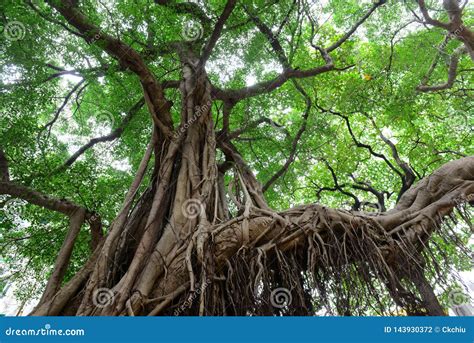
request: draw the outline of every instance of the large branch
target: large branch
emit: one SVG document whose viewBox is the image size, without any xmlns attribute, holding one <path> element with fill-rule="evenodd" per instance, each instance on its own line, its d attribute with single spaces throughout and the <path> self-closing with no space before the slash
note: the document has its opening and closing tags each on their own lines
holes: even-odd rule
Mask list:
<svg viewBox="0 0 474 343">
<path fill-rule="evenodd" d="M 449 18 L 449 22 L 442 22 L 431 17 L 429 13 L 424 0 L 418 0 L 418 5 L 424 19 L 427 24 L 447 30 L 448 34 L 438 50 L 444 49 L 449 39 L 453 38 L 462 42 L 463 46 L 459 47 L 452 53 L 448 71 L 448 78 L 445 83 L 431 86 L 427 85 L 428 81 L 438 62 L 439 54 L 435 58 L 427 74 L 421 83 L 416 89 L 422 92 L 428 92 L 439 91 L 451 88 L 453 85 L 457 75 L 457 69 L 459 60 L 462 54 L 468 53 L 474 62 L 474 32 L 464 25 L 462 17 L 462 9 L 459 5 L 458 0 L 443 0 L 443 7 Z"/>
<path fill-rule="evenodd" d="M 2 149 L 0 147 L 0 166 L 4 174 L 0 181 L 0 195 L 7 195 L 27 201 L 28 203 L 42 207 L 46 209 L 61 213 L 69 217 L 69 229 L 61 247 L 55 262 L 54 268 L 41 299 L 40 304 L 52 299 L 58 290 L 62 282 L 68 267 L 75 243 L 81 228 L 86 220 L 89 222 L 92 236 L 92 245 L 97 246 L 100 242 L 102 235 L 102 225 L 99 216 L 83 207 L 65 199 L 58 199 L 44 194 L 24 186 L 9 181 L 7 160 Z"/>
<path fill-rule="evenodd" d="M 458 0 L 443 0 L 443 7 L 449 18 L 449 23 L 442 22 L 431 17 L 429 13 L 424 0 L 418 0 L 419 8 L 426 23 L 433 26 L 445 29 L 449 32 L 450 36 L 455 38 L 464 43 L 465 46 L 473 61 L 474 61 L 474 32 L 465 25 L 462 18 L 462 9 L 459 5 Z"/>
<path fill-rule="evenodd" d="M 427 85 L 428 77 L 416 88 L 418 91 L 425 92 L 430 92 L 443 90 L 448 89 L 452 87 L 457 76 L 457 70 L 460 56 L 468 51 L 465 46 L 460 46 L 452 53 L 448 70 L 448 78 L 446 82 L 442 84 L 434 85 Z M 436 65 L 437 61 L 435 60 L 430 68 L 430 70 L 427 75 L 430 75 L 434 69 Z"/>
<path fill-rule="evenodd" d="M 58 199 L 44 194 L 37 191 L 10 181 L 7 157 L 2 147 L 0 147 L 0 195 L 9 195 L 15 198 L 19 198 L 35 205 L 70 216 L 82 208 L 82 207 L 64 199 Z"/>
<path fill-rule="evenodd" d="M 50 0 L 47 2 L 60 13 L 68 22 L 82 33 L 88 42 L 94 42 L 106 52 L 119 61 L 121 65 L 129 69 L 138 75 L 144 90 L 145 98 L 153 120 L 158 128 L 163 132 L 165 136 L 171 136 L 172 124 L 172 120 L 169 111 L 171 104 L 165 99 L 162 86 L 156 79 L 138 52 L 120 40 L 115 38 L 104 32 L 97 26 L 92 23 L 76 6 L 76 2 L 69 0 L 60 0 L 56 1 Z"/>
<path fill-rule="evenodd" d="M 70 215 L 70 219 L 69 230 L 64 240 L 55 262 L 52 274 L 49 279 L 44 292 L 40 300 L 40 304 L 51 299 L 55 294 L 59 288 L 66 272 L 73 250 L 75 242 L 86 217 L 86 211 L 84 208 L 80 208 Z"/>
<path fill-rule="evenodd" d="M 252 86 L 239 89 L 230 89 L 224 90 L 216 88 L 213 89 L 214 97 L 220 100 L 234 103 L 242 99 L 268 93 L 282 86 L 287 81 L 291 79 L 299 79 L 311 77 L 333 70 L 342 70 L 335 67 L 329 54 L 329 52 L 334 50 L 341 46 L 356 30 L 377 8 L 386 2 L 385 0 L 380 0 L 372 6 L 370 10 L 341 38 L 327 49 L 318 48 L 325 62 L 325 65 L 305 70 L 301 70 L 296 68 L 292 68 L 289 63 L 282 47 L 277 38 L 272 32 L 267 25 L 262 22 L 258 17 L 247 10 L 247 12 L 260 31 L 265 35 L 277 56 L 278 59 L 284 68 L 283 72 L 274 78 L 270 80 L 258 83 Z"/>
<path fill-rule="evenodd" d="M 432 18 L 429 13 L 424 0 L 418 0 L 418 4 L 421 12 L 427 24 L 428 24 L 442 28 L 449 30 L 450 26 L 449 27 L 449 23 L 445 23 L 438 20 Z"/>
<path fill-rule="evenodd" d="M 27 201 L 29 203 L 57 212 L 70 216 L 75 212 L 81 208 L 81 206 L 77 205 L 70 201 L 63 199 L 59 199 L 49 196 L 37 191 L 21 185 L 16 184 L 12 182 L 6 182 L 2 181 L 0 184 L 0 195 L 7 195 Z"/>
<path fill-rule="evenodd" d="M 367 13 L 353 25 L 353 27 L 348 31 L 336 42 L 326 49 L 328 53 L 336 49 L 342 45 L 347 39 L 351 37 L 354 32 L 356 31 L 359 26 L 363 24 L 378 7 L 386 3 L 388 1 L 386 0 L 379 0 L 375 2 L 374 3 Z"/>
<path fill-rule="evenodd" d="M 76 2 L 69 0 L 63 0 L 55 1 L 51 0 L 47 2 L 62 15 L 71 25 L 75 27 L 83 34 L 85 39 L 89 42 L 99 42 L 98 46 L 105 50 L 109 54 L 114 57 L 120 62 L 138 75 L 142 81 L 148 81 L 153 77 L 149 69 L 145 66 L 141 57 L 136 51 L 124 43 L 106 33 L 100 28 L 92 23 L 89 18 L 84 15 L 76 6 Z"/>
<path fill-rule="evenodd" d="M 214 97 L 217 99 L 230 102 L 236 102 L 245 98 L 268 93 L 282 86 L 287 81 L 291 79 L 300 79 L 314 76 L 336 69 L 333 64 L 325 64 L 325 65 L 305 70 L 288 69 L 274 78 L 270 80 L 258 83 L 252 86 L 246 87 L 239 89 L 230 89 L 224 90 L 216 88 L 213 89 Z"/>
<path fill-rule="evenodd" d="M 67 200 L 54 198 L 31 189 L 11 182 L 0 182 L 0 195 L 9 195 L 15 198 L 19 198 L 35 205 L 64 214 L 69 217 L 69 229 L 66 237 L 56 259 L 52 275 L 49 279 L 44 293 L 39 303 L 50 300 L 58 290 L 67 270 L 72 253 L 74 245 L 84 221 L 93 217 L 93 213 L 89 212 L 83 207 L 75 204 Z M 96 227 L 101 227 L 100 221 L 94 220 L 91 226 L 91 232 Z"/>
<path fill-rule="evenodd" d="M 237 0 L 229 0 L 226 4 L 224 9 L 215 26 L 210 38 L 206 45 L 202 54 L 199 62 L 199 66 L 203 67 L 208 59 L 222 32 L 225 23 L 229 17 L 237 2 Z"/>
<path fill-rule="evenodd" d="M 215 98 L 222 100 L 225 102 L 235 103 L 243 99 L 270 92 L 280 87 L 287 81 L 291 79 L 297 79 L 311 77 L 326 72 L 336 69 L 335 68 L 332 60 L 326 52 L 321 52 L 326 64 L 322 66 L 313 68 L 306 70 L 301 70 L 292 68 L 280 43 L 269 27 L 247 9 L 245 10 L 260 31 L 266 38 L 269 42 L 277 56 L 278 59 L 284 68 L 283 72 L 271 80 L 258 83 L 252 86 L 234 90 L 235 89 L 223 90 L 216 88 L 213 89 Z"/>
</svg>

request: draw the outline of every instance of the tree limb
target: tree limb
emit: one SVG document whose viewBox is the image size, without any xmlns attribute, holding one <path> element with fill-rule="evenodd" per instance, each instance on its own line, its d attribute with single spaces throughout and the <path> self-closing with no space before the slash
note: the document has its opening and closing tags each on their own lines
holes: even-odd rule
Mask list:
<svg viewBox="0 0 474 343">
<path fill-rule="evenodd" d="M 245 5 L 244 10 L 255 24 L 262 34 L 266 37 L 273 49 L 277 56 L 277 58 L 285 70 L 291 67 L 285 53 L 279 41 L 268 26 L 261 21 L 259 17 L 251 13 L 251 12 Z"/>
<path fill-rule="evenodd" d="M 445 23 L 432 18 L 429 14 L 424 0 L 418 0 L 419 7 L 427 24 L 445 29 L 449 32 L 450 36 L 456 38 L 464 44 L 472 60 L 474 61 L 474 32 L 464 25 L 462 18 L 462 11 L 457 0 L 443 0 L 443 8 L 447 13 L 449 18 L 449 22 Z"/>
<path fill-rule="evenodd" d="M 21 185 L 16 184 L 12 182 L 6 182 L 2 181 L 0 184 L 0 195 L 10 195 L 16 198 L 22 199 L 32 204 L 40 206 L 50 210 L 65 214 L 65 215 L 70 216 L 75 212 L 81 208 L 81 207 L 67 200 L 63 199 L 58 199 L 41 193 L 37 191 Z"/>
<path fill-rule="evenodd" d="M 50 277 L 46 286 L 46 288 L 39 302 L 41 304 L 51 299 L 56 293 L 59 288 L 62 281 L 67 270 L 74 246 L 76 240 L 86 216 L 86 210 L 83 208 L 79 208 L 73 212 L 70 217 L 70 223 L 69 230 L 64 240 L 55 262 L 53 272 Z"/>
<path fill-rule="evenodd" d="M 0 195 L 7 195 L 24 200 L 31 204 L 35 205 L 57 212 L 61 213 L 69 217 L 69 230 L 58 254 L 51 277 L 49 279 L 45 290 L 40 301 L 40 304 L 51 299 L 56 293 L 59 288 L 67 269 L 72 253 L 74 245 L 80 230 L 85 220 L 88 220 L 91 228 L 92 242 L 93 246 L 97 246 L 100 243 L 102 224 L 99 216 L 83 207 L 65 199 L 59 199 L 49 196 L 27 187 L 10 182 L 8 177 L 2 177 L 0 184 Z M 7 162 L 3 150 L 0 148 L 0 161 L 4 168 L 7 168 Z M 8 169 L 1 168 L 3 172 L 8 173 Z"/>
<path fill-rule="evenodd" d="M 32 1 L 28 0 L 27 2 L 30 7 L 41 17 L 47 21 L 58 25 L 62 27 L 69 32 L 74 35 L 81 38 L 85 37 L 80 33 L 73 30 L 63 23 L 42 13 L 33 3 Z"/>
<path fill-rule="evenodd" d="M 357 211 L 359 211 L 361 207 L 362 203 L 356 195 L 344 189 L 345 185 L 343 184 L 344 185 L 339 184 L 338 179 L 334 170 L 328 162 L 327 160 L 323 159 L 324 163 L 331 174 L 333 180 L 334 186 L 333 188 L 329 187 L 323 187 L 319 189 L 317 193 L 317 197 L 319 198 L 322 191 L 338 191 L 345 195 L 349 196 L 350 197 L 354 200 L 354 204 L 352 206 L 352 210 Z"/>
<path fill-rule="evenodd" d="M 338 112 L 332 110 L 326 109 L 317 104 L 315 105 L 323 112 L 332 114 L 339 117 L 343 119 L 345 123 L 351 137 L 353 141 L 357 147 L 367 149 L 371 155 L 372 155 L 383 160 L 389 167 L 392 170 L 398 175 L 402 178 L 403 175 L 387 158 L 385 155 L 375 152 L 371 146 L 367 144 L 362 143 L 356 138 L 354 133 L 350 124 L 349 117 Z"/>
<path fill-rule="evenodd" d="M 142 97 L 127 113 L 118 127 L 112 131 L 108 134 L 100 137 L 93 138 L 87 143 L 76 151 L 64 164 L 56 169 L 53 173 L 59 172 L 69 167 L 86 151 L 91 148 L 95 145 L 99 143 L 115 140 L 121 136 L 125 128 L 130 121 L 137 112 L 143 107 L 144 103 L 144 98 Z"/>
<path fill-rule="evenodd" d="M 281 125 L 270 119 L 271 118 L 262 117 L 248 123 L 244 126 L 233 131 L 228 134 L 228 138 L 232 140 L 237 138 L 243 133 L 250 129 L 256 128 L 259 124 L 266 123 L 276 128 L 280 129 L 284 131 L 286 136 L 290 136 L 287 130 Z"/>
<path fill-rule="evenodd" d="M 268 93 L 280 87 L 287 81 L 291 79 L 298 79 L 310 77 L 336 69 L 328 53 L 336 49 L 346 41 L 352 34 L 370 15 L 379 6 L 387 1 L 381 0 L 372 6 L 370 11 L 344 36 L 327 50 L 318 47 L 326 63 L 325 65 L 305 70 L 294 69 L 288 63 L 281 45 L 268 27 L 257 17 L 247 12 L 261 32 L 266 36 L 277 55 L 280 62 L 284 67 L 284 71 L 273 79 L 255 84 L 255 85 L 238 89 L 230 89 L 224 90 L 216 88 L 213 89 L 214 97 L 220 100 L 227 101 L 231 100 L 235 102 L 246 98 Z"/>
<path fill-rule="evenodd" d="M 409 164 L 401 160 L 397 149 L 394 143 L 383 135 L 382 131 L 378 128 L 374 120 L 371 117 L 370 119 L 373 125 L 378 132 L 380 137 L 389 147 L 392 153 L 393 158 L 397 164 L 403 171 L 403 175 L 401 175 L 402 186 L 398 194 L 397 201 L 401 197 L 403 193 L 409 189 L 413 184 L 416 179 L 416 176 L 413 170 L 409 165 Z"/>
<path fill-rule="evenodd" d="M 238 0 L 228 0 L 223 11 L 216 24 L 210 38 L 209 39 L 200 58 L 199 67 L 203 67 L 207 61 L 222 32 L 223 27 L 225 23 L 229 17 L 235 6 Z"/>
<path fill-rule="evenodd" d="M 122 66 L 128 68 L 138 76 L 144 90 L 145 99 L 149 108 L 151 116 L 157 126 L 164 133 L 165 137 L 171 137 L 172 125 L 172 119 L 169 111 L 171 104 L 165 99 L 163 89 L 161 85 L 156 79 L 153 74 L 144 62 L 143 58 L 131 47 L 119 40 L 103 32 L 100 28 L 96 26 L 75 6 L 75 2 L 68 0 L 49 0 L 48 3 L 65 17 L 68 22 L 82 33 L 88 42 L 99 42 L 98 46 L 110 55 L 118 60 Z"/>
<path fill-rule="evenodd" d="M 60 114 L 67 104 L 70 98 L 76 91 L 85 81 L 85 79 L 82 79 L 73 87 L 71 91 L 68 92 L 61 105 L 57 110 L 54 115 L 52 120 L 50 121 L 42 127 L 38 135 L 39 136 L 44 130 L 48 129 L 48 137 L 50 133 L 52 128 L 52 127 L 58 119 Z"/>
<path fill-rule="evenodd" d="M 387 198 L 389 198 L 391 194 L 385 191 L 380 192 L 372 186 L 369 182 L 365 182 L 357 179 L 354 175 L 350 175 L 350 176 L 353 180 L 356 183 L 350 187 L 354 189 L 360 190 L 371 193 L 377 198 L 378 206 L 381 212 L 385 212 L 386 211 L 385 200 L 385 194 L 387 194 Z"/>
<path fill-rule="evenodd" d="M 8 164 L 8 161 L 2 147 L 0 145 L 0 181 L 3 182 L 9 182 L 10 180 Z"/>
<path fill-rule="evenodd" d="M 418 0 L 418 4 L 421 12 L 427 24 L 428 24 L 442 28 L 449 30 L 450 27 L 448 23 L 444 23 L 431 17 L 428 11 L 424 0 Z"/>
<path fill-rule="evenodd" d="M 237 102 L 243 99 L 263 94 L 268 93 L 282 86 L 287 81 L 291 79 L 300 79 L 315 76 L 335 69 L 333 64 L 327 64 L 306 70 L 288 69 L 274 78 L 270 80 L 258 83 L 252 86 L 246 87 L 239 89 L 231 89 L 223 90 L 215 87 L 213 90 L 215 98 L 220 100 Z"/>
<path fill-rule="evenodd" d="M 367 13 L 360 19 L 356 23 L 351 29 L 347 32 L 336 42 L 329 47 L 325 49 L 328 53 L 329 53 L 341 46 L 347 39 L 351 37 L 353 33 L 357 30 L 357 28 L 365 22 L 376 9 L 387 2 L 387 0 L 378 0 L 378 1 L 374 3 Z"/>
<path fill-rule="evenodd" d="M 456 78 L 459 59 L 461 55 L 467 52 L 466 46 L 460 46 L 455 50 L 451 56 L 450 62 L 448 70 L 448 79 L 445 83 L 431 86 L 427 85 L 426 84 L 428 80 L 429 76 L 424 79 L 424 80 L 416 89 L 422 92 L 431 92 L 443 90 L 448 89 L 452 87 Z M 434 69 L 436 65 L 436 59 L 428 73 L 430 75 Z"/>
</svg>

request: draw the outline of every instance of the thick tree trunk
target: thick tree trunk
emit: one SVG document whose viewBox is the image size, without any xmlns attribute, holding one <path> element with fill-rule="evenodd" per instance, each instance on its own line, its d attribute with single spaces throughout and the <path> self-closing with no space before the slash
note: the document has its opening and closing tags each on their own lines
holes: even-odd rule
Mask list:
<svg viewBox="0 0 474 343">
<path fill-rule="evenodd" d="M 182 75 L 180 89 L 182 96 L 181 124 L 172 134 L 156 124 L 152 139 L 118 216 L 83 268 L 60 289 L 48 287 L 32 315 L 134 315 L 185 314 L 189 315 L 314 314 L 320 306 L 334 307 L 341 314 L 357 314 L 365 309 L 359 306 L 366 295 L 380 300 L 381 285 L 385 285 L 395 302 L 410 314 L 442 315 L 443 311 L 423 274 L 423 268 L 411 268 L 424 263 L 428 241 L 432 233 L 439 229 L 443 218 L 463 202 L 472 200 L 474 192 L 474 157 L 469 157 L 449 163 L 407 191 L 394 209 L 378 216 L 329 208 L 315 204 L 299 206 L 282 212 L 274 211 L 266 204 L 260 184 L 225 134 L 216 139 L 211 112 L 211 87 L 205 72 L 190 52 L 182 52 Z M 223 151 L 236 179 L 228 193 L 224 188 L 223 171 L 219 172 L 216 160 L 216 147 Z M 156 156 L 152 183 L 139 199 L 134 199 L 153 151 Z M 288 290 L 291 304 L 276 307 L 271 298 L 274 290 L 282 287 Z M 144 85 L 145 99 L 152 114 L 157 106 L 149 89 Z M 61 259 L 51 281 L 57 286 L 66 261 Z M 229 209 L 236 206 L 237 214 L 230 219 Z M 389 312 L 380 301 L 379 312 Z M 417 290 L 409 291 L 408 283 Z M 70 255 L 69 250 L 61 254 Z"/>
<path fill-rule="evenodd" d="M 352 130 L 348 116 L 316 105 L 320 111 L 336 115 L 344 120 L 354 144 L 386 162 L 403 180 L 396 207 L 386 212 L 377 214 L 328 208 L 317 204 L 302 205 L 283 211 L 275 211 L 266 202 L 261 185 L 232 142 L 232 135 L 229 131 L 229 115 L 236 103 L 254 96 L 267 94 L 291 81 L 307 103 L 302 125 L 293 142 L 290 157 L 280 170 L 263 186 L 264 191 L 286 171 L 296 156 L 298 142 L 306 127 L 312 100 L 297 80 L 348 67 L 337 68 L 331 56 L 384 1 L 374 2 L 369 11 L 328 48 L 314 45 L 314 31 L 309 44 L 320 54 L 324 64 L 302 69 L 293 65 L 278 37 L 266 23 L 243 4 L 239 4 L 261 34 L 265 36 L 283 70 L 274 78 L 240 89 L 220 89 L 210 84 L 204 68 L 238 1 L 228 0 L 211 31 L 206 12 L 193 3 L 177 6 L 167 1 L 155 1 L 201 19 L 207 28 L 203 38 L 166 43 L 166 58 L 179 56 L 181 71 L 180 81 L 158 80 L 144 57 L 156 53 L 152 44 L 140 52 L 96 25 L 86 15 L 86 7 L 71 0 L 57 0 L 46 2 L 67 21 L 68 30 L 104 51 L 117 62 L 120 70 L 134 73 L 142 85 L 143 97 L 134 108 L 138 110 L 146 102 L 153 124 L 153 134 L 121 209 L 103 237 L 99 216 L 79 205 L 47 196 L 10 180 L 6 156 L 0 146 L 0 192 L 66 215 L 70 220 L 70 229 L 62 246 L 43 295 L 31 315 L 314 315 L 324 307 L 327 312 L 348 315 L 366 314 L 368 310 L 381 314 L 394 313 L 396 309 L 387 302 L 386 294 L 409 315 L 443 315 L 444 311 L 430 283 L 427 271 L 438 271 L 434 250 L 444 254 L 431 238 L 434 233 L 452 241 L 448 218 L 456 207 L 464 219 L 470 220 L 463 207 L 474 202 L 474 156 L 448 163 L 414 186 L 415 172 L 400 157 L 394 144 L 380 132 L 380 137 L 391 148 L 396 167 L 388 159 L 357 139 Z M 473 56 L 474 35 L 463 23 L 459 6 L 455 0 L 442 1 L 450 21 L 446 23 L 431 18 L 424 2 L 419 0 L 419 6 L 426 23 L 445 29 L 464 44 L 464 48 L 455 50 L 460 54 L 465 50 Z M 63 282 L 79 231 L 87 221 L 93 233 L 92 252 L 82 269 L 67 283 Z M 181 96 L 179 127 L 173 125 L 172 104 L 166 99 L 164 88 L 178 85 Z M 211 111 L 213 101 L 222 101 L 224 112 L 222 129 L 217 135 Z M 458 58 L 454 53 L 447 86 L 420 86 L 424 91 L 444 89 L 453 84 Z M 152 181 L 143 193 L 138 193 L 153 156 Z M 58 169 L 68 167 L 86 150 L 100 140 L 92 140 Z M 365 184 L 376 195 L 385 210 L 384 195 Z M 121 134 L 121 127 L 102 139 L 107 140 Z M 225 162 L 218 165 L 217 150 L 225 155 Z M 336 186 L 340 190 L 334 170 L 328 165 Z M 359 209 L 362 203 L 354 196 L 357 205 L 353 209 Z"/>
</svg>

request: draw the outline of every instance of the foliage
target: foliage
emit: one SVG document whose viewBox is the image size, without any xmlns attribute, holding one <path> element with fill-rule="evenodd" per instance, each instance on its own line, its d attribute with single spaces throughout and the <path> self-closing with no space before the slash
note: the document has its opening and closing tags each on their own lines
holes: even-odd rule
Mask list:
<svg viewBox="0 0 474 343">
<path fill-rule="evenodd" d="M 401 159 L 408 163 L 419 179 L 429 174 L 439 166 L 462 155 L 472 155 L 473 95 L 472 62 L 466 54 L 460 59 L 459 72 L 454 87 L 443 92 L 421 93 L 416 90 L 430 66 L 444 35 L 441 29 L 427 29 L 413 20 L 410 10 L 414 5 L 391 0 L 378 9 L 364 24 L 333 56 L 336 66 L 347 69 L 322 74 L 299 82 L 314 102 L 293 163 L 265 194 L 272 208 L 283 209 L 299 204 L 316 202 L 335 207 L 351 209 L 352 197 L 337 191 L 317 191 L 336 186 L 325 161 L 334 169 L 339 184 L 363 201 L 376 202 L 374 195 L 351 187 L 355 182 L 351 175 L 390 195 L 386 204 L 389 209 L 394 206 L 401 182 L 383 159 L 373 157 L 367 149 L 356 146 L 343 118 L 322 109 L 346 115 L 356 138 L 397 166 L 389 146 L 379 136 L 378 128 L 395 144 Z M 68 32 L 55 22 L 64 23 L 64 19 L 48 5 L 36 0 L 29 4 L 11 0 L 2 3 L 2 22 L 4 29 L 13 22 L 20 22 L 21 39 L 9 39 L 6 34 L 1 34 L 0 143 L 9 158 L 11 179 L 58 198 L 67 198 L 99 213 L 106 227 L 116 215 L 150 137 L 150 119 L 145 106 L 133 116 L 118 139 L 96 145 L 65 170 L 54 172 L 82 145 L 117 128 L 128 111 L 142 97 L 142 89 L 136 77 L 108 55 L 94 42 L 89 42 Z M 12 275 L 9 280 L 18 284 L 18 297 L 39 296 L 67 230 L 67 222 L 62 216 L 31 205 L 12 203 L 7 196 L 2 196 L 4 208 L 0 213 L 0 242 L 3 268 Z M 274 92 L 241 101 L 233 110 L 230 125 L 231 131 L 240 129 L 263 117 L 271 119 L 247 130 L 234 142 L 262 184 L 278 171 L 291 153 L 292 142 L 303 121 L 304 99 L 293 83 L 288 82 Z M 119 38 L 145 55 L 152 70 L 159 80 L 173 80 L 181 77 L 176 54 L 156 51 L 181 38 L 183 25 L 190 17 L 144 0 L 115 2 L 81 1 L 81 9 L 106 33 Z M 211 81 L 222 89 L 243 87 L 270 78 L 281 71 L 265 37 L 246 19 L 242 7 L 237 7 L 211 57 L 207 69 Z M 318 18 L 317 34 L 314 43 L 328 45 L 350 28 L 368 9 L 372 1 L 333 1 L 312 4 L 310 11 Z M 321 64 L 321 58 L 308 43 L 312 27 L 294 10 L 280 35 L 283 47 L 289 54 L 293 66 L 304 69 Z M 281 23 L 292 7 L 292 0 L 272 6 L 269 1 L 255 0 L 247 3 L 265 23 Z M 77 271 L 89 254 L 90 235 L 85 229 L 78 239 L 66 281 Z M 453 269 L 466 270 L 471 267 L 450 244 L 441 240 L 439 244 L 454 262 Z M 226 3 L 222 1 L 207 1 L 201 4 L 214 21 Z M 179 119 L 180 99 L 177 89 L 167 89 L 167 95 L 174 103 L 172 110 L 175 120 Z M 446 63 L 439 63 L 430 82 L 443 82 L 447 72 Z M 222 129 L 222 102 L 214 101 L 213 110 L 217 130 Z M 78 82 L 82 82 L 67 102 L 51 129 L 45 128 Z M 461 43 L 451 40 L 441 58 L 446 59 Z M 466 26 L 474 24 L 473 8 L 468 5 L 465 16 Z M 69 72 L 57 77 L 50 76 L 61 71 L 58 67 Z M 208 39 L 209 32 L 204 29 L 202 40 Z"/>
</svg>

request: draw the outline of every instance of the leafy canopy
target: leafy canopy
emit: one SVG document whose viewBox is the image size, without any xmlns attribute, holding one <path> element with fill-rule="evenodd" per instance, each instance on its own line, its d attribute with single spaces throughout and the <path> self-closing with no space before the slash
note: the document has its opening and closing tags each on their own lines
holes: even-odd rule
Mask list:
<svg viewBox="0 0 474 343">
<path fill-rule="evenodd" d="M 299 81 L 313 103 L 293 161 L 284 174 L 265 193 L 269 204 L 277 209 L 318 201 L 331 206 L 350 209 L 355 198 L 376 204 L 375 194 L 351 187 L 359 180 L 384 193 L 387 209 L 394 205 L 401 181 L 384 159 L 375 157 L 367 148 L 357 146 L 355 140 L 370 147 L 397 167 L 390 146 L 381 139 L 380 132 L 394 144 L 401 159 L 410 165 L 418 180 L 447 161 L 472 153 L 471 131 L 473 123 L 472 62 L 467 55 L 460 59 L 458 76 L 453 87 L 443 92 L 421 93 L 415 90 L 425 76 L 446 33 L 441 29 L 425 27 L 414 20 L 415 2 L 390 1 L 378 9 L 332 57 L 337 67 L 342 69 Z M 47 194 L 68 199 L 100 213 L 106 227 L 117 213 L 151 134 L 150 118 L 144 106 L 124 124 L 127 113 L 143 95 L 137 77 L 103 52 L 94 41 L 88 42 L 74 34 L 62 17 L 43 1 L 7 1 L 2 4 L 1 66 L 0 143 L 9 159 L 11 179 Z M 222 1 L 202 1 L 203 13 L 210 18 L 209 27 L 197 23 L 194 17 L 145 0 L 99 1 L 81 1 L 81 9 L 101 31 L 118 38 L 142 53 L 158 80 L 180 80 L 180 69 L 178 57 L 165 47 L 182 37 L 186 27 L 195 25 L 198 39 L 207 40 L 212 26 L 226 3 Z M 230 121 L 230 131 L 245 129 L 234 143 L 263 184 L 280 169 L 291 153 L 293 141 L 304 120 L 305 99 L 291 81 L 273 92 L 241 101 L 234 107 Z M 61 215 L 2 196 L 3 208 L 0 215 L 0 241 L 3 269 L 8 280 L 18 283 L 18 297 L 38 296 L 47 277 L 66 232 L 67 222 Z M 314 44 L 327 46 L 334 42 L 368 11 L 373 2 L 331 0 L 304 4 L 316 23 L 314 28 L 302 12 L 295 10 L 293 0 L 272 5 L 270 1 L 256 0 L 245 4 L 275 32 L 279 30 L 280 43 L 294 66 L 305 69 L 322 63 L 319 54 L 308 42 L 316 29 Z M 267 38 L 258 31 L 241 6 L 237 6 L 208 62 L 207 72 L 214 85 L 221 88 L 241 88 L 270 78 L 281 72 L 281 67 L 271 50 Z M 122 126 L 124 132 L 116 139 L 95 145 L 69 167 L 58 170 L 71 155 L 92 138 L 102 136 Z M 74 274 L 88 255 L 90 235 L 84 230 L 79 237 L 66 279 Z M 447 44 L 429 82 L 445 82 L 450 54 L 461 44 L 454 39 Z M 175 120 L 179 119 L 180 99 L 178 89 L 169 88 L 165 93 L 172 101 Z M 212 108 L 217 130 L 222 128 L 222 103 L 216 100 Z M 467 27 L 474 23 L 473 6 L 467 5 L 464 18 Z M 454 259 L 459 270 L 469 268 L 466 261 Z M 456 251 L 446 244 L 446 253 L 455 257 Z M 337 190 L 332 170 L 341 188 Z M 12 39 L 12 24 L 17 28 Z"/>
</svg>

